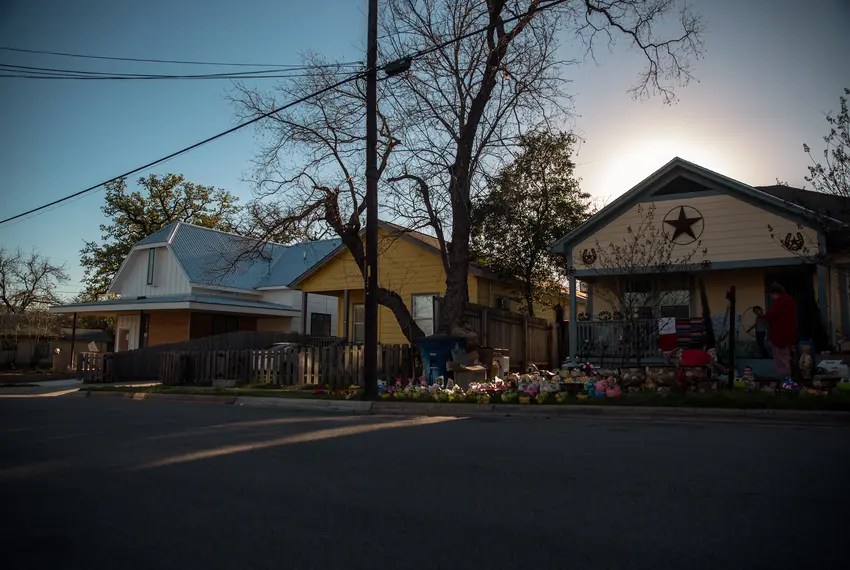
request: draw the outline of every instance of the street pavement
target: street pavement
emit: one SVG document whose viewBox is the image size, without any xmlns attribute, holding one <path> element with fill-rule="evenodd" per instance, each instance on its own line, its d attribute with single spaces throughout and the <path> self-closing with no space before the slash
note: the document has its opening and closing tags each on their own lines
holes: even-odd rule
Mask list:
<svg viewBox="0 0 850 570">
<path fill-rule="evenodd" d="M 513 568 L 794 569 L 848 568 L 850 505 L 850 427 L 759 422 L 656 421 L 602 418 L 532 419 L 345 415 L 205 404 L 62 396 L 0 400 L 0 496 L 5 522 L 0 541 L 2 568 L 89 569 Z"/>
</svg>

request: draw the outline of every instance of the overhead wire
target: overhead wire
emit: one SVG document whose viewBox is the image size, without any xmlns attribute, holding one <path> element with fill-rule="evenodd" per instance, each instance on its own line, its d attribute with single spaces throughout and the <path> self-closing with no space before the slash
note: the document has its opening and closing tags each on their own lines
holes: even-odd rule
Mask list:
<svg viewBox="0 0 850 570">
<path fill-rule="evenodd" d="M 112 182 L 122 179 L 183 154 L 278 113 L 284 110 L 325 93 L 352 81 L 366 77 L 372 69 L 368 69 L 357 73 L 319 90 L 299 98 L 221 132 L 160 158 L 82 190 L 18 214 L 0 220 L 1 225 L 43 210 L 93 191 Z M 401 59 L 415 59 L 423 56 L 488 30 L 493 26 L 486 26 L 427 48 L 420 50 Z M 568 0 L 555 0 L 547 4 L 539 5 L 534 9 L 504 20 L 500 23 L 505 24 L 563 3 Z"/>
<path fill-rule="evenodd" d="M 108 56 L 84 54 L 20 48 L 8 46 L 0 46 L 0 50 L 13 52 L 24 53 L 49 55 L 76 58 L 134 62 L 176 64 L 191 65 L 214 66 L 253 67 L 300 67 L 300 65 L 274 64 L 268 63 L 221 62 L 200 61 L 140 58 Z"/>
<path fill-rule="evenodd" d="M 323 65 L 321 72 L 309 73 L 318 68 L 313 66 L 303 66 L 296 68 L 259 69 L 250 71 L 200 74 L 153 74 L 104 72 L 72 69 L 28 66 L 0 63 L 0 71 L 10 72 L 0 77 L 17 77 L 49 79 L 127 80 L 146 79 L 224 79 L 298 77 L 312 76 L 322 73 L 350 73 L 345 68 L 362 65 L 358 62 L 343 62 L 343 63 Z"/>
</svg>

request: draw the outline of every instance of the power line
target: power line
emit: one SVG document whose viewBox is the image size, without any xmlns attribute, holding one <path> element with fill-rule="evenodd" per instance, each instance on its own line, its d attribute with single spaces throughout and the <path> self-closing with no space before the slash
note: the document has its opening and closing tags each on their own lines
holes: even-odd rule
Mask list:
<svg viewBox="0 0 850 570">
<path fill-rule="evenodd" d="M 127 177 L 211 142 L 307 100 L 325 93 L 352 81 L 363 78 L 368 74 L 370 70 L 364 70 L 317 91 L 290 102 L 284 105 L 239 124 L 229 129 L 129 171 L 92 186 L 64 197 L 13 216 L 0 220 L 0 225 L 18 219 L 72 199 L 97 189 L 107 184 Z M 420 50 L 397 61 L 408 59 L 416 59 L 490 29 L 492 25 L 488 25 L 431 47 Z M 501 21 L 503 25 L 563 3 L 568 0 L 555 0 L 527 12 Z"/>
<path fill-rule="evenodd" d="M 178 60 L 124 57 L 107 56 L 40 50 L 29 49 L 6 46 L 0 46 L 0 50 L 23 53 L 51 55 L 65 57 L 103 60 L 154 63 L 218 66 L 251 67 L 300 67 L 294 65 L 259 63 L 210 62 L 208 61 L 194 61 Z"/>
<path fill-rule="evenodd" d="M 132 175 L 218 139 L 300 103 L 325 93 L 352 81 L 365 77 L 365 72 L 359 72 L 322 89 L 304 96 L 228 129 L 210 137 L 143 165 L 77 192 L 43 205 L 1 220 L 0 225 L 37 212 L 66 201 L 90 192 L 110 183 Z"/>
<path fill-rule="evenodd" d="M 0 78 L 53 79 L 102 80 L 170 80 L 174 79 L 187 80 L 210 79 L 250 79 L 311 77 L 329 74 L 349 73 L 350 71 L 343 68 L 362 65 L 358 62 L 344 62 L 339 64 L 323 65 L 320 72 L 313 66 L 304 66 L 300 68 L 289 68 L 267 69 L 239 72 L 213 73 L 188 75 L 119 73 L 57 68 L 51 68 L 17 65 L 0 63 L 0 73 Z"/>
<path fill-rule="evenodd" d="M 217 80 L 240 79 L 261 79 L 319 77 L 320 74 L 303 73 L 297 74 L 240 75 L 188 76 L 165 76 L 143 77 L 101 76 L 53 75 L 46 73 L 31 72 L 27 73 L 0 73 L 0 78 L 17 79 L 67 80 L 99 80 L 126 81 L 149 80 Z M 343 73 L 348 73 L 341 70 L 337 72 L 330 72 L 331 76 Z M 4 71 L 1 67 L 0 71 Z"/>
<path fill-rule="evenodd" d="M 266 69 L 238 72 L 215 73 L 187 75 L 169 74 L 150 74 L 105 72 L 82 70 L 25 66 L 0 63 L 0 67 L 8 71 L 15 71 L 22 70 L 27 73 L 50 74 L 55 75 L 66 74 L 70 76 L 102 76 L 112 78 L 120 77 L 135 78 L 203 78 L 232 77 L 255 75 L 264 75 L 274 73 L 287 73 L 295 71 L 309 71 L 317 68 L 313 66 L 306 66 L 287 68 Z M 320 66 L 324 68 L 341 68 L 362 65 L 358 62 L 346 62 L 337 64 Z"/>
</svg>

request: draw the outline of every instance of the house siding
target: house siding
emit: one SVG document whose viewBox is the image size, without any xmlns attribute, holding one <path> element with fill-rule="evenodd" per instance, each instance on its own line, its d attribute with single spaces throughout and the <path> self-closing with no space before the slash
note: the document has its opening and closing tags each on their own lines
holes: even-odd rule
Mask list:
<svg viewBox="0 0 850 570">
<path fill-rule="evenodd" d="M 668 200 L 656 202 L 645 202 L 632 208 L 611 221 L 573 248 L 573 265 L 579 269 L 588 269 L 579 256 L 584 249 L 605 248 L 611 243 L 621 244 L 628 226 L 636 228 L 646 216 L 646 209 L 655 204 L 655 223 L 660 225 L 669 211 L 682 205 L 696 208 L 704 218 L 704 231 L 700 237 L 701 247 L 707 249 L 706 258 L 713 262 L 721 262 L 786 258 L 792 255 L 770 236 L 767 226 L 772 225 L 780 236 L 801 231 L 809 244 L 817 244 L 817 231 L 809 227 L 799 228 L 796 222 L 772 213 L 733 196 L 722 194 L 708 196 L 684 198 L 680 201 Z M 696 249 L 696 243 L 689 245 L 675 247 L 674 255 L 684 255 Z M 591 268 L 602 268 L 601 260 Z M 703 259 L 699 253 L 696 260 Z"/>
<path fill-rule="evenodd" d="M 428 294 L 443 295 L 445 291 L 445 274 L 439 253 L 435 250 L 402 237 L 392 237 L 383 231 L 379 231 L 379 286 L 393 290 L 400 294 L 410 309 L 413 294 Z M 343 251 L 312 275 L 308 276 L 299 286 L 302 291 L 332 293 L 340 298 L 346 288 L 350 290 L 349 306 L 363 302 L 363 278 L 359 268 L 348 251 Z M 380 341 L 387 344 L 407 343 L 407 338 L 402 331 L 392 311 L 380 305 L 379 310 L 378 334 Z M 470 300 L 477 300 L 479 292 L 477 278 L 470 275 L 468 282 Z M 334 328 L 342 335 L 346 334 L 342 323 L 344 306 L 339 302 L 339 317 Z M 348 333 L 351 334 L 352 323 L 348 323 Z"/>
<path fill-rule="evenodd" d="M 331 333 L 335 335 L 339 326 L 338 321 L 339 315 L 336 297 L 313 293 L 308 296 L 307 317 L 307 334 L 313 334 L 311 327 L 313 313 L 330 314 L 331 318 Z M 275 289 L 263 291 L 263 301 L 291 306 L 300 312 L 302 303 L 302 292 L 294 289 Z M 291 322 L 291 331 L 297 332 L 301 330 L 301 317 L 292 317 Z"/>
<path fill-rule="evenodd" d="M 122 314 L 117 317 L 116 326 L 116 337 L 115 342 L 117 351 L 119 340 L 119 329 L 124 329 L 128 331 L 128 350 L 138 349 L 139 345 L 139 336 L 140 318 L 138 314 Z"/>
<path fill-rule="evenodd" d="M 129 259 L 117 278 L 111 290 L 125 298 L 131 298 L 143 296 L 148 297 L 178 294 L 188 294 L 191 290 L 187 277 L 171 252 L 165 247 L 156 247 L 153 282 L 150 286 L 147 282 L 148 248 L 132 251 Z"/>
<path fill-rule="evenodd" d="M 189 340 L 190 326 L 190 313 L 187 311 L 165 311 L 161 312 L 153 312 L 149 313 L 149 320 L 148 339 L 147 346 L 151 347 L 164 344 Z"/>
</svg>

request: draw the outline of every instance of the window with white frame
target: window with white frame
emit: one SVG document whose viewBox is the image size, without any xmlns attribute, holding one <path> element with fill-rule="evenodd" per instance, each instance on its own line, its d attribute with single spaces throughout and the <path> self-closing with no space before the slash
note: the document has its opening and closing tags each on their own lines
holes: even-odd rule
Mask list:
<svg viewBox="0 0 850 570">
<path fill-rule="evenodd" d="M 148 248 L 147 274 L 147 279 L 146 281 L 147 285 L 153 285 L 154 280 L 155 258 L 155 248 Z"/>
<path fill-rule="evenodd" d="M 426 336 L 434 334 L 434 304 L 434 294 L 420 294 L 412 295 L 412 315 L 414 320 Z"/>
<path fill-rule="evenodd" d="M 352 333 L 352 342 L 365 342 L 365 305 L 362 303 L 356 303 L 352 305 L 353 320 Z"/>
</svg>

